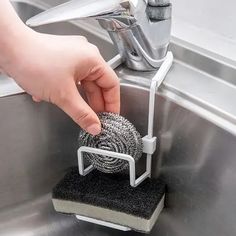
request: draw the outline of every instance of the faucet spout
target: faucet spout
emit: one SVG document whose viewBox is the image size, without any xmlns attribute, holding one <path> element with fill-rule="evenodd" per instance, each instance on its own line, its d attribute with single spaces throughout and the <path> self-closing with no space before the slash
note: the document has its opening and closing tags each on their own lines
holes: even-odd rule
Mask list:
<svg viewBox="0 0 236 236">
<path fill-rule="evenodd" d="M 99 1 L 91 0 L 73 0 L 68 2 L 67 2 L 58 6 L 45 11 L 29 19 L 26 23 L 28 25 L 32 27 L 53 23 L 67 21 L 94 17 L 95 18 L 100 16 L 98 15 L 103 15 L 113 13 L 123 9 L 122 8 L 120 4 L 123 0 L 97 0 Z"/>
</svg>

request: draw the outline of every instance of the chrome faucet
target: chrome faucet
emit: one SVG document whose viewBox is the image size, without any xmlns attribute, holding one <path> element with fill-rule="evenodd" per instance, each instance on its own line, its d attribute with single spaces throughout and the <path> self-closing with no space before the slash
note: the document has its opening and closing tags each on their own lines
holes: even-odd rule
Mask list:
<svg viewBox="0 0 236 236">
<path fill-rule="evenodd" d="M 112 40 L 117 47 L 122 59 L 129 69 L 141 71 L 150 71 L 155 70 L 160 67 L 166 56 L 170 39 L 171 27 L 171 15 L 172 7 L 169 0 L 73 0 L 48 10 L 37 15 L 27 21 L 28 26 L 37 26 L 52 23 L 71 20 L 90 18 L 95 18 L 105 30 L 107 30 Z"/>
</svg>

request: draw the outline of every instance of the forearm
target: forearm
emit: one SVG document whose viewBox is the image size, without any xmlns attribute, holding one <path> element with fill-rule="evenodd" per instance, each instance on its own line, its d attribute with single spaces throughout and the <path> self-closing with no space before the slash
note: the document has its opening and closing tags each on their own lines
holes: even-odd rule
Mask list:
<svg viewBox="0 0 236 236">
<path fill-rule="evenodd" d="M 23 39 L 29 30 L 27 28 L 19 18 L 15 12 L 9 0 L 0 0 L 0 36 L 1 34 L 0 41 L 0 66 L 4 69 L 6 69 L 10 63 L 14 60 L 15 56 L 18 47 L 22 47 Z"/>
</svg>

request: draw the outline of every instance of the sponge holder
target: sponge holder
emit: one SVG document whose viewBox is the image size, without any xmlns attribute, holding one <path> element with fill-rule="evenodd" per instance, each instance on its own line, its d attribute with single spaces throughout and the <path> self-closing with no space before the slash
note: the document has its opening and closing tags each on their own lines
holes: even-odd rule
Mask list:
<svg viewBox="0 0 236 236">
<path fill-rule="evenodd" d="M 79 174 L 84 176 L 90 173 L 94 168 L 91 164 L 85 168 L 84 161 L 84 153 L 90 153 L 107 156 L 127 161 L 129 164 L 129 170 L 130 184 L 132 187 L 136 187 L 143 182 L 143 181 L 151 176 L 152 155 L 153 155 L 156 149 L 157 142 L 157 138 L 153 136 L 154 117 L 155 109 L 155 98 L 156 92 L 164 80 L 173 63 L 173 56 L 172 52 L 168 52 L 164 61 L 159 69 L 152 79 L 150 88 L 149 97 L 149 102 L 148 125 L 148 134 L 142 138 L 143 144 L 143 151 L 146 155 L 146 170 L 141 176 L 136 179 L 136 165 L 135 161 L 133 157 L 129 155 L 105 150 L 83 146 L 79 148 L 77 152 L 78 160 Z M 120 55 L 112 59 L 109 63 L 114 70 L 120 63 Z"/>
</svg>

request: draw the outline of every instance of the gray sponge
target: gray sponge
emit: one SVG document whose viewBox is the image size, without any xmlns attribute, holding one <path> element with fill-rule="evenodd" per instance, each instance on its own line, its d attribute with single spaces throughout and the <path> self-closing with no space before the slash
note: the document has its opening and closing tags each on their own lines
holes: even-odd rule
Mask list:
<svg viewBox="0 0 236 236">
<path fill-rule="evenodd" d="M 129 177 L 124 174 L 110 174 L 108 175 L 95 170 L 86 176 L 80 176 L 78 172 L 78 167 L 73 167 L 55 187 L 52 194 L 54 208 L 59 212 L 71 214 L 76 214 L 128 227 L 134 230 L 144 232 L 150 232 L 158 217 L 164 205 L 165 184 L 161 180 L 155 179 L 148 179 L 137 187 L 135 188 L 131 187 L 129 183 Z"/>
</svg>

